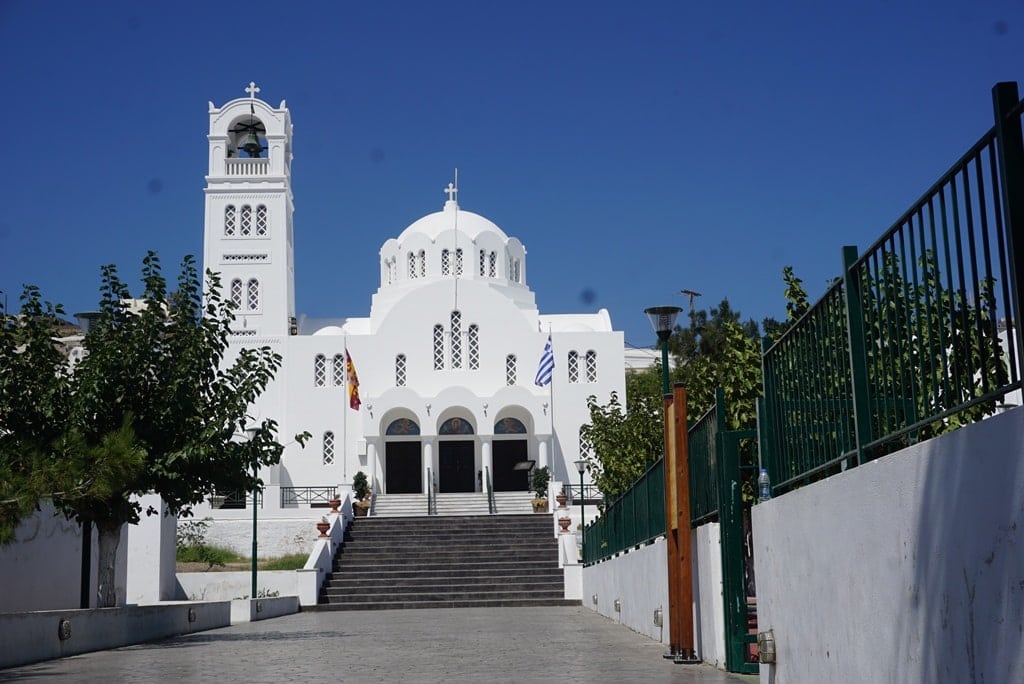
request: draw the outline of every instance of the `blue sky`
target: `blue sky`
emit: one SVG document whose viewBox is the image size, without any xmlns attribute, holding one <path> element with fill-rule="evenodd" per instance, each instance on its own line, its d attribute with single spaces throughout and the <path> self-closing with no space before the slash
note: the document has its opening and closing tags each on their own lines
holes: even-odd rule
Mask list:
<svg viewBox="0 0 1024 684">
<path fill-rule="evenodd" d="M 286 99 L 294 121 L 295 262 L 298 311 L 316 317 L 365 316 L 379 282 L 378 249 L 412 221 L 443 206 L 442 189 L 459 167 L 460 206 L 488 217 L 527 246 L 527 277 L 543 314 L 609 309 L 613 323 L 637 347 L 655 342 L 642 309 L 659 304 L 687 305 L 681 289 L 701 291 L 700 306 L 727 299 L 747 317 L 783 316 L 781 268 L 792 264 L 814 300 L 839 270 L 841 245 L 868 246 L 992 124 L 991 86 L 998 81 L 1024 79 L 1024 4 L 1019 0 L 808 2 L 391 2 L 106 2 L 2 0 L 0 6 L 3 152 L 0 156 L 0 285 L 13 309 L 24 282 L 35 284 L 70 312 L 95 308 L 101 264 L 114 263 L 134 282 L 146 250 L 158 250 L 172 278 L 184 253 L 201 257 L 209 100 L 222 105 L 255 79 L 270 104 Z"/>
</svg>

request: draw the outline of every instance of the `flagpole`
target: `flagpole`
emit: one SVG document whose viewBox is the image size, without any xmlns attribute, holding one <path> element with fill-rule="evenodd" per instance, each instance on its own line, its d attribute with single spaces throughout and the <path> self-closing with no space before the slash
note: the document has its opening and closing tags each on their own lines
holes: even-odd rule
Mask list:
<svg viewBox="0 0 1024 684">
<path fill-rule="evenodd" d="M 549 466 L 553 466 L 555 453 L 554 424 L 554 403 L 553 399 L 554 377 L 552 373 L 552 378 L 549 384 L 549 392 L 550 414 L 549 413 L 550 424 L 551 454 Z M 554 349 L 551 327 L 549 322 L 549 340 L 552 340 L 551 344 L 552 356 Z M 555 468 L 551 467 L 549 472 L 553 472 Z"/>
<path fill-rule="evenodd" d="M 349 404 L 348 372 L 349 362 L 349 354 L 347 348 L 347 335 L 343 335 L 343 426 L 342 449 L 343 483 L 347 483 L 347 416 Z"/>
</svg>

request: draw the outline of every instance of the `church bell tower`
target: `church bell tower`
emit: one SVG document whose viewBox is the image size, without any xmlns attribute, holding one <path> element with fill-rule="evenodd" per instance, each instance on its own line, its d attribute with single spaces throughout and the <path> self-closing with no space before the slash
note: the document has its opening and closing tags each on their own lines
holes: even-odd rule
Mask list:
<svg viewBox="0 0 1024 684">
<path fill-rule="evenodd" d="M 261 91 L 254 82 L 244 89 L 248 97 L 235 99 L 218 108 L 209 102 L 209 165 L 205 191 L 204 268 L 220 273 L 223 296 L 236 302 L 233 334 L 244 337 L 296 335 L 293 245 L 293 200 L 290 171 L 292 156 L 292 122 L 284 101 L 275 109 L 255 96 Z"/>
</svg>

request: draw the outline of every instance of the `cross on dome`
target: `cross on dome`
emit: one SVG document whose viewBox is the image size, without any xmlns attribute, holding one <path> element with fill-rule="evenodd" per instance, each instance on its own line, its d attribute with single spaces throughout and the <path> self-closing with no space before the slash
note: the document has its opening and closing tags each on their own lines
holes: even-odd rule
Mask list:
<svg viewBox="0 0 1024 684">
<path fill-rule="evenodd" d="M 255 81 L 250 81 L 249 85 L 244 89 L 250 96 L 250 100 L 254 100 L 256 93 L 258 93 L 262 90 L 253 82 Z"/>
<path fill-rule="evenodd" d="M 452 202 L 456 201 L 455 197 L 458 193 L 458 189 L 451 181 L 443 191 L 448 194 L 448 201 Z"/>
</svg>

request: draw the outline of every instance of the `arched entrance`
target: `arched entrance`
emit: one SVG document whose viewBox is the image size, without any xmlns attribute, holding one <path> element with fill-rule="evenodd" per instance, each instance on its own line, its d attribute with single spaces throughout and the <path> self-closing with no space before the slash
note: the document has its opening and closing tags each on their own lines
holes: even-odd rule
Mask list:
<svg viewBox="0 0 1024 684">
<path fill-rule="evenodd" d="M 439 429 L 438 458 L 438 489 L 439 493 L 476 492 L 475 440 L 471 437 L 467 440 L 464 436 L 472 436 L 474 433 L 472 423 L 462 418 L 456 417 L 443 422 Z"/>
<path fill-rule="evenodd" d="M 509 417 L 497 421 L 494 427 L 494 440 L 492 446 L 493 486 L 495 491 L 525 491 L 529 489 L 529 471 L 516 469 L 514 465 L 528 460 L 528 443 L 525 437 L 527 430 L 525 425 L 518 419 Z"/>
<path fill-rule="evenodd" d="M 410 419 L 402 418 L 393 421 L 386 429 L 385 457 L 384 470 L 385 480 L 384 487 L 387 494 L 423 493 L 422 472 L 422 451 L 419 425 Z"/>
</svg>

